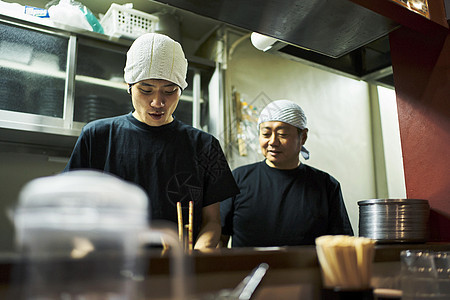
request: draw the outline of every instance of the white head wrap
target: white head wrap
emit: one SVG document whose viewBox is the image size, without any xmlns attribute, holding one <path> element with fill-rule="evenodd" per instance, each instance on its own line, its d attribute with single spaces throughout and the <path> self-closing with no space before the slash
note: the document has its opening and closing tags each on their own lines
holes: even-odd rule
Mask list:
<svg viewBox="0 0 450 300">
<path fill-rule="evenodd" d="M 262 110 L 258 120 L 258 129 L 259 131 L 260 124 L 265 122 L 272 121 L 278 121 L 286 123 L 298 128 L 302 130 L 307 128 L 307 120 L 306 116 L 304 112 L 300 106 L 294 102 L 289 100 L 278 100 L 270 103 Z M 301 153 L 305 159 L 309 159 L 309 152 L 306 148 L 302 146 Z"/>
<path fill-rule="evenodd" d="M 133 43 L 127 53 L 126 65 L 124 69 L 124 78 L 126 83 L 133 84 L 140 81 L 148 79 L 163 79 L 175 83 L 183 89 L 187 88 L 186 76 L 188 63 L 186 59 L 182 48 L 180 44 L 169 37 L 165 35 L 156 33 L 147 33 L 137 38 Z"/>
</svg>

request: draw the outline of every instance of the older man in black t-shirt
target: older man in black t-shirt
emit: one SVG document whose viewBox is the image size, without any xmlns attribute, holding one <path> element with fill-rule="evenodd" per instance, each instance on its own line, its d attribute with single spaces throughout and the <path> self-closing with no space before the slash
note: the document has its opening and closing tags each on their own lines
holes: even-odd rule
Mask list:
<svg viewBox="0 0 450 300">
<path fill-rule="evenodd" d="M 287 100 L 279 100 L 271 103 L 262 111 L 258 121 L 260 146 L 265 157 L 264 161 L 240 167 L 232 172 L 240 189 L 240 194 L 221 202 L 222 236 L 222 244 L 227 245 L 230 235 L 232 239 L 232 247 L 258 247 L 279 246 L 314 245 L 316 237 L 323 235 L 334 234 L 354 235 L 345 207 L 339 182 L 327 173 L 301 163 L 299 157 L 300 152 L 305 159 L 309 159 L 309 153 L 303 146 L 307 138 L 306 117 L 302 109 L 294 102 Z"/>
</svg>

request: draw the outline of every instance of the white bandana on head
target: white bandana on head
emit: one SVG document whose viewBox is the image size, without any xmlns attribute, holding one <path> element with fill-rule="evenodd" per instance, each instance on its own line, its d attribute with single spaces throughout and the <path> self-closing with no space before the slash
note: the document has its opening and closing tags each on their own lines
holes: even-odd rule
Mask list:
<svg viewBox="0 0 450 300">
<path fill-rule="evenodd" d="M 133 43 L 127 53 L 127 58 L 124 70 L 124 78 L 126 83 L 131 84 L 148 79 L 164 79 L 176 84 L 183 89 L 187 88 L 186 76 L 188 63 L 186 59 L 182 48 L 180 44 L 169 37 L 165 35 L 156 33 L 147 33 L 137 38 Z"/>
<path fill-rule="evenodd" d="M 278 100 L 270 103 L 262 110 L 258 120 L 258 130 L 261 123 L 272 121 L 277 121 L 286 123 L 298 128 L 302 130 L 307 128 L 307 120 L 306 116 L 304 112 L 300 106 L 294 102 L 289 100 Z M 309 151 L 302 145 L 301 153 L 304 159 L 309 159 Z"/>
</svg>

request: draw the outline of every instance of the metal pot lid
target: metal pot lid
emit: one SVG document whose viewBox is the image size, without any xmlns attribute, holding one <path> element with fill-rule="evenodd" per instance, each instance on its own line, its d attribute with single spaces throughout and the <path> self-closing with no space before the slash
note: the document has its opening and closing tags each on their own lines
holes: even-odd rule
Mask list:
<svg viewBox="0 0 450 300">
<path fill-rule="evenodd" d="M 387 205 L 392 204 L 427 204 L 428 206 L 428 200 L 420 199 L 369 199 L 367 200 L 362 200 L 357 202 L 359 206 L 364 205 L 379 204 L 383 204 Z"/>
</svg>

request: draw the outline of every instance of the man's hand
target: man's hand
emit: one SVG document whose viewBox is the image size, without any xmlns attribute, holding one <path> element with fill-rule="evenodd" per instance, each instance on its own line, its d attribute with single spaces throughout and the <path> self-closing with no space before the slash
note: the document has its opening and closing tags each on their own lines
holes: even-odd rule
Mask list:
<svg viewBox="0 0 450 300">
<path fill-rule="evenodd" d="M 216 248 L 219 242 L 221 233 L 220 208 L 220 203 L 218 202 L 207 206 L 202 209 L 202 223 L 198 237 L 194 248 L 197 249 L 212 248 Z"/>
</svg>

